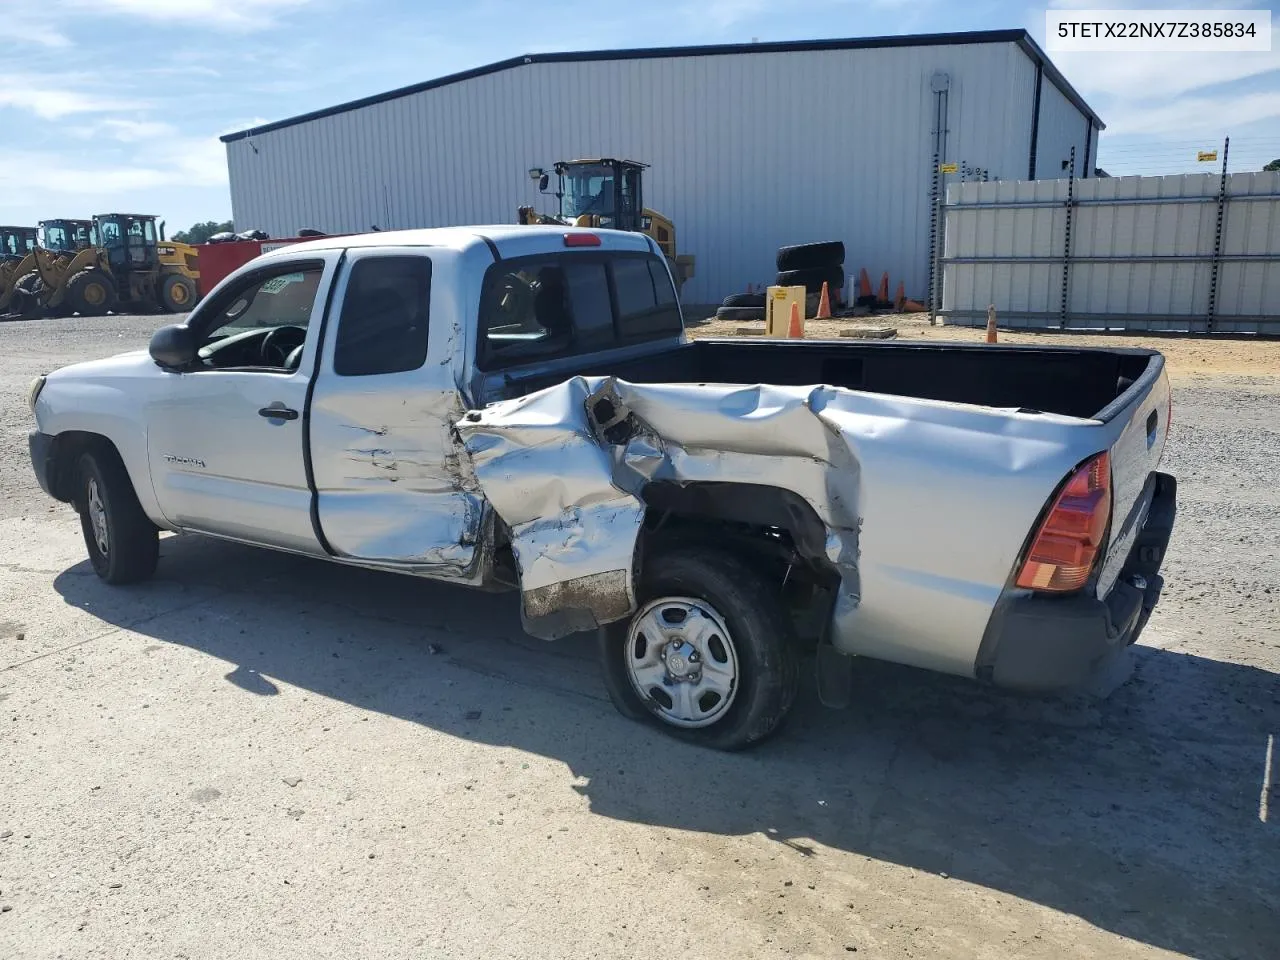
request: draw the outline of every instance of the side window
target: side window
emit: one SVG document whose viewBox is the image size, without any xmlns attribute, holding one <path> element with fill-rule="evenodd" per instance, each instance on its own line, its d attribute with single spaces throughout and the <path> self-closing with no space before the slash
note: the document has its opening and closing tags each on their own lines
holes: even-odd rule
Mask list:
<svg viewBox="0 0 1280 960">
<path fill-rule="evenodd" d="M 681 331 L 681 319 L 672 282 L 664 264 L 655 257 L 619 257 L 613 261 L 613 271 L 618 303 L 620 335 L 624 340 L 649 337 L 658 334 L 675 334 Z"/>
<path fill-rule="evenodd" d="M 248 369 L 289 373 L 298 369 L 323 270 L 323 263 L 308 261 L 275 267 L 269 271 L 257 272 L 219 294 L 216 300 L 205 301 L 193 316 L 194 326 L 203 335 L 199 355 L 206 369 Z"/>
<path fill-rule="evenodd" d="M 216 315 L 205 334 L 227 337 L 252 331 L 285 326 L 307 329 L 323 269 L 318 266 L 295 266 L 287 271 L 256 276 L 245 285 L 227 292 L 215 306 Z"/>
<path fill-rule="evenodd" d="M 342 376 L 363 376 L 410 371 L 420 368 L 426 360 L 431 279 L 431 260 L 426 255 L 374 257 L 358 260 L 352 268 L 340 315 L 333 359 L 335 373 Z"/>
<path fill-rule="evenodd" d="M 614 343 L 613 315 L 606 266 L 602 259 L 551 256 L 497 265 L 487 273 L 481 301 L 481 327 L 480 364 L 487 369 L 500 368 L 532 359 L 563 356 L 606 348 Z"/>
</svg>

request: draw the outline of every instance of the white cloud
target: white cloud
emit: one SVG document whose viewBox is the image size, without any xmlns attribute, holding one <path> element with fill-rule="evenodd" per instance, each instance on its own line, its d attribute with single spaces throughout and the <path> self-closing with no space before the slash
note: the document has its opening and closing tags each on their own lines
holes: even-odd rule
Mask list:
<svg viewBox="0 0 1280 960">
<path fill-rule="evenodd" d="M 48 25 L 47 18 L 36 18 L 12 12 L 4 16 L 3 35 L 6 43 L 13 41 L 55 49 L 65 49 L 72 46 L 70 39 L 64 34 Z"/>
<path fill-rule="evenodd" d="M 67 0 L 71 6 L 89 10 L 97 14 L 112 13 L 155 21 L 191 23 L 206 28 L 245 31 L 261 30 L 273 25 L 281 14 L 309 3 L 313 0 L 179 0 L 175 3 L 155 0 Z"/>
<path fill-rule="evenodd" d="M 176 136 L 177 128 L 168 123 L 153 121 L 138 121 L 112 118 L 102 121 L 100 127 L 107 135 L 122 142 L 130 142 L 149 141 Z"/>
<path fill-rule="evenodd" d="M 170 187 L 225 187 L 227 178 L 224 147 L 216 138 L 180 138 L 152 146 L 133 163 L 38 151 L 0 150 L 0 194 L 10 189 L 43 194 L 50 197 L 73 196 L 109 197 L 114 194 Z"/>
<path fill-rule="evenodd" d="M 1116 134 L 1182 138 L 1209 135 L 1216 136 L 1258 121 L 1280 119 L 1280 96 L 1273 92 L 1258 92 L 1249 94 L 1216 97 L 1192 96 L 1153 104 L 1122 102 L 1112 108 L 1109 129 Z"/>
<path fill-rule="evenodd" d="M 128 110 L 145 109 L 150 105 L 144 100 L 129 100 L 97 95 L 76 89 L 77 82 L 83 82 L 85 78 L 64 75 L 57 86 L 51 85 L 42 79 L 21 75 L 0 75 L 0 106 L 27 111 L 47 120 L 57 120 L 67 116 Z"/>
<path fill-rule="evenodd" d="M 1051 58 L 1073 85 L 1085 96 L 1105 94 L 1125 99 L 1164 99 L 1190 91 L 1258 76 L 1280 70 L 1280 44 L 1273 51 L 1265 52 L 1233 53 L 1180 53 L 1138 52 L 1122 55 L 1094 52 L 1057 52 Z"/>
</svg>

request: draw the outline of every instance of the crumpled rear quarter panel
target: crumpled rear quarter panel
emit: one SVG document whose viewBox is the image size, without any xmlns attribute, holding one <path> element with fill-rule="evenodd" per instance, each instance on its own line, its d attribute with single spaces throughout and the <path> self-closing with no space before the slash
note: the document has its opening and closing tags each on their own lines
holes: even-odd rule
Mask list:
<svg viewBox="0 0 1280 960">
<path fill-rule="evenodd" d="M 634 609 L 635 546 L 644 514 L 643 489 L 649 481 L 722 481 L 770 485 L 792 491 L 807 501 L 827 527 L 826 557 L 841 575 L 842 587 L 831 624 L 832 643 L 844 651 L 970 676 L 987 621 L 1036 518 L 1059 482 L 1083 458 L 1109 447 L 1120 426 L 1048 414 L 1036 414 L 815 386 L 692 384 L 641 385 L 609 378 L 575 378 L 533 394 L 469 413 L 457 426 L 480 487 L 499 516 L 509 525 L 520 570 L 526 614 L 548 614 L 547 588 L 594 577 L 596 610 L 579 621 L 617 619 Z"/>
</svg>

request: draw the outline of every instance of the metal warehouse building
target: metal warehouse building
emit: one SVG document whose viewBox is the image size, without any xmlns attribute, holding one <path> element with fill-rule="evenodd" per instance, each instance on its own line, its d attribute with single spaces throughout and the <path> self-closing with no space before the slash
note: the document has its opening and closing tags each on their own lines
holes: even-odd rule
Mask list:
<svg viewBox="0 0 1280 960">
<path fill-rule="evenodd" d="M 680 252 L 696 256 L 696 277 L 684 288 L 686 302 L 709 302 L 773 278 L 775 251 L 784 244 L 840 238 L 847 246 L 846 270 L 905 281 L 909 295 L 922 297 L 929 281 L 932 195 L 960 177 L 1009 180 L 1063 178 L 1074 146 L 1077 177 L 1093 174 L 1100 121 L 1024 30 L 934 35 L 527 55 L 225 136 L 235 224 L 287 237 L 306 227 L 335 232 L 513 221 L 521 203 L 553 210 L 554 197 L 540 197 L 527 171 L 563 160 L 602 155 L 646 162 L 644 203 L 674 220 Z M 956 174 L 936 174 L 935 159 L 958 166 Z"/>
</svg>

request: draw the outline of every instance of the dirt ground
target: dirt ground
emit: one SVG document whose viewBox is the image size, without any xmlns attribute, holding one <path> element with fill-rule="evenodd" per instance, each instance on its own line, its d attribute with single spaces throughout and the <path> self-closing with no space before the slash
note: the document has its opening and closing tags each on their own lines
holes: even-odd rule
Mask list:
<svg viewBox="0 0 1280 960">
<path fill-rule="evenodd" d="M 1026 344 L 1048 343 L 1087 346 L 1129 346 L 1156 349 L 1163 352 L 1172 378 L 1237 376 L 1270 378 L 1280 376 L 1280 340 L 1243 337 L 1227 339 L 1183 336 L 1143 336 L 1028 333 L 998 330 L 998 342 Z M 943 325 L 929 325 L 928 314 L 890 314 L 824 321 L 809 320 L 806 325 L 806 336 L 813 339 L 840 338 L 844 332 L 866 327 L 894 327 L 899 339 L 940 341 L 985 342 L 985 329 Z M 691 325 L 690 334 L 694 337 L 742 336 L 741 331 L 751 331 L 751 335 L 764 335 L 764 324 L 711 319 Z"/>
<path fill-rule="evenodd" d="M 858 663 L 852 708 L 826 711 L 807 679 L 793 719 L 775 740 L 739 756 L 701 751 L 619 718 L 603 695 L 589 636 L 547 644 L 522 634 L 515 599 L 190 537 L 165 537 L 157 579 L 131 588 L 107 588 L 91 573 L 74 513 L 40 494 L 26 458 L 28 380 L 59 365 L 146 345 L 155 317 L 0 324 L 0 959 L 340 958 L 758 957 L 1027 960 L 1195 957 L 1273 960 L 1280 954 L 1280 756 L 1280 367 L 1277 344 L 1158 339 L 1175 375 L 1175 417 L 1164 463 L 1179 479 L 1179 517 L 1166 568 L 1166 593 L 1128 664 L 1132 674 L 1108 699 L 1011 696 L 968 681 L 867 661 Z M 909 327 L 914 336 L 973 338 L 980 332 Z"/>
</svg>

